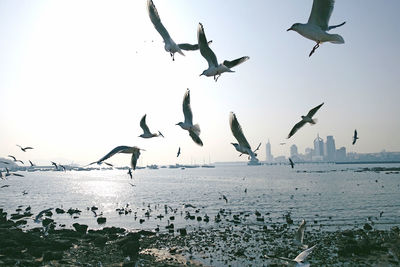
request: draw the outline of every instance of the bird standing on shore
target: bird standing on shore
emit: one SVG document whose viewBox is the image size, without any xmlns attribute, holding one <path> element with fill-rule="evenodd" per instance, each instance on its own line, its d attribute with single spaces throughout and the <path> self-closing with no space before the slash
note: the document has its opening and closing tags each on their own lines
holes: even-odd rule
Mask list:
<svg viewBox="0 0 400 267">
<path fill-rule="evenodd" d="M 203 26 L 200 22 L 198 28 L 197 34 L 198 38 L 198 43 L 201 55 L 207 60 L 209 66 L 208 69 L 204 70 L 200 76 L 204 75 L 208 77 L 213 76 L 216 82 L 223 72 L 235 72 L 230 69 L 248 60 L 249 59 L 248 55 L 231 61 L 225 60 L 222 64 L 218 64 L 218 61 L 216 56 L 209 46 L 206 38 Z"/>
<path fill-rule="evenodd" d="M 178 125 L 183 129 L 188 131 L 190 136 L 195 143 L 203 147 L 203 143 L 199 136 L 201 131 L 200 130 L 200 126 L 197 124 L 193 125 L 193 116 L 190 104 L 190 91 L 188 88 L 185 93 L 182 106 L 183 108 L 184 118 L 184 122 L 180 122 L 175 125 Z"/>
<path fill-rule="evenodd" d="M 157 133 L 151 133 L 148 126 L 147 127 L 146 120 L 146 113 L 142 118 L 140 122 L 140 127 L 142 128 L 143 132 L 139 137 L 146 138 L 158 137 L 159 136 L 164 137 L 162 133 L 159 130 L 157 135 Z"/>
<path fill-rule="evenodd" d="M 291 130 L 287 138 L 288 139 L 292 136 L 302 127 L 307 123 L 314 124 L 316 124 L 317 120 L 312 118 L 316 113 L 322 106 L 325 103 L 323 103 L 310 110 L 306 116 L 301 116 L 302 120 L 295 125 Z"/>
<path fill-rule="evenodd" d="M 345 25 L 345 22 L 337 25 L 329 26 L 329 22 L 334 6 L 334 0 L 314 0 L 310 16 L 306 24 L 296 23 L 291 26 L 287 31 L 293 30 L 297 32 L 301 35 L 307 38 L 316 42 L 316 44 L 313 48 L 309 55 L 309 58 L 321 44 L 325 42 L 329 42 L 337 44 L 343 44 L 344 42 L 343 37 L 337 34 L 330 34 L 326 31 Z"/>
</svg>

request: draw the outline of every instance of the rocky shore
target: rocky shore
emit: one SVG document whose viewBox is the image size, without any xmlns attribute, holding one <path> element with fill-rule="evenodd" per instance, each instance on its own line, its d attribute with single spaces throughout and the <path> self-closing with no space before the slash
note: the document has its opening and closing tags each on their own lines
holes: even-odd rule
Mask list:
<svg viewBox="0 0 400 267">
<path fill-rule="evenodd" d="M 99 230 L 91 230 L 85 225 L 74 223 L 70 229 L 58 225 L 50 218 L 51 214 L 41 221 L 40 227 L 27 230 L 20 229 L 32 216 L 28 208 L 10 216 L 0 208 L 0 266 L 165 266 L 284 266 L 286 262 L 273 257 L 284 257 L 293 259 L 304 249 L 293 243 L 293 237 L 297 227 L 289 224 L 244 225 L 238 221 L 223 221 L 206 228 L 198 228 L 189 232 L 184 228 L 176 229 L 172 226 L 162 231 L 131 231 L 123 228 L 105 227 Z M 360 229 L 337 231 L 321 231 L 306 232 L 304 243 L 310 246 L 318 245 L 308 259 L 309 263 L 314 266 L 400 266 L 400 231 L 398 227 L 394 227 L 387 231 L 377 230 L 367 224 Z"/>
</svg>

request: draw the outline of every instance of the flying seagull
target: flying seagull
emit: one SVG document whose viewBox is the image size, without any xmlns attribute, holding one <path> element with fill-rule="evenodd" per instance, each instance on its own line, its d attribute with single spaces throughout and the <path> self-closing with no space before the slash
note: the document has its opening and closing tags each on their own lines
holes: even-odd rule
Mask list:
<svg viewBox="0 0 400 267">
<path fill-rule="evenodd" d="M 291 166 L 291 168 L 294 168 L 294 164 L 295 165 L 291 158 L 289 158 L 289 162 Z"/>
<path fill-rule="evenodd" d="M 206 38 L 203 26 L 200 22 L 198 28 L 197 34 L 199 47 L 201 55 L 207 60 L 209 66 L 208 69 L 204 70 L 200 76 L 204 75 L 208 77 L 213 76 L 216 82 L 223 72 L 235 72 L 230 69 L 248 60 L 249 59 L 248 55 L 231 61 L 225 60 L 222 64 L 218 64 L 218 61 L 216 56 L 209 46 Z"/>
<path fill-rule="evenodd" d="M 181 148 L 180 147 L 178 148 L 177 157 L 179 157 L 181 153 Z"/>
<path fill-rule="evenodd" d="M 132 171 L 131 168 L 129 168 L 127 174 L 131 177 L 129 178 L 133 179 Z"/>
<path fill-rule="evenodd" d="M 344 40 L 341 35 L 336 34 L 332 34 L 326 33 L 330 30 L 344 25 L 345 22 L 337 25 L 329 26 L 329 20 L 333 10 L 334 6 L 335 0 L 314 0 L 310 16 L 306 24 L 296 23 L 291 26 L 287 31 L 293 30 L 297 32 L 301 35 L 307 38 L 316 42 L 316 44 L 313 48 L 309 55 L 310 57 L 323 42 L 329 42 L 337 44 L 343 44 Z"/>
<path fill-rule="evenodd" d="M 54 167 L 55 165 L 56 170 L 58 170 L 58 166 L 57 163 L 56 163 L 52 161 L 51 162 L 51 163 Z"/>
<path fill-rule="evenodd" d="M 0 163 L 8 165 L 10 163 L 5 161 L 0 161 Z"/>
<path fill-rule="evenodd" d="M 197 144 L 203 147 L 203 143 L 199 136 L 200 134 L 200 126 L 197 124 L 193 125 L 193 116 L 190 104 L 190 91 L 188 88 L 185 93 L 182 106 L 183 108 L 184 118 L 184 122 L 180 122 L 175 125 L 179 125 L 182 129 L 189 131 L 189 134 L 193 141 Z"/>
<path fill-rule="evenodd" d="M 140 122 L 140 126 L 143 130 L 143 134 L 142 134 L 138 137 L 147 138 L 157 137 L 159 136 L 164 137 L 162 133 L 159 130 L 157 135 L 157 133 L 151 133 L 148 126 L 147 127 L 146 120 L 146 113 L 142 118 Z"/>
<path fill-rule="evenodd" d="M 296 233 L 295 232 L 295 237 L 294 239 L 296 244 L 302 246 L 303 246 L 304 233 L 306 226 L 306 221 L 303 219 Z M 303 247 L 306 248 L 308 247 Z"/>
<path fill-rule="evenodd" d="M 31 166 L 32 167 L 36 166 L 34 163 L 33 164 L 31 160 L 29 160 L 29 162 Z"/>
<path fill-rule="evenodd" d="M 312 252 L 317 245 L 315 245 L 303 251 L 298 255 L 297 255 L 295 259 L 291 259 L 283 257 L 267 256 L 269 258 L 275 258 L 283 260 L 296 264 L 295 266 L 305 266 L 307 265 L 302 265 L 305 263 L 306 259 Z"/>
<path fill-rule="evenodd" d="M 10 172 L 8 168 L 6 168 L 6 172 L 5 177 L 12 176 L 23 177 L 25 176 L 14 172 Z"/>
<path fill-rule="evenodd" d="M 302 120 L 295 125 L 291 130 L 287 138 L 288 139 L 296 133 L 300 128 L 304 126 L 307 122 L 311 124 L 315 124 L 317 121 L 316 119 L 312 119 L 312 118 L 321 107 L 324 103 L 321 104 L 310 110 L 306 116 L 301 116 Z"/>
<path fill-rule="evenodd" d="M 358 138 L 359 140 L 358 134 L 356 129 L 354 132 L 354 133 L 352 145 L 356 145 L 355 144 L 357 140 Z"/>
<path fill-rule="evenodd" d="M 238 142 L 239 143 L 231 143 L 239 153 L 250 155 L 249 156 L 252 160 L 257 159 L 256 157 L 257 155 L 254 150 L 253 152 L 247 140 L 244 135 L 242 128 L 239 123 L 237 119 L 235 114 L 232 112 L 230 112 L 230 121 L 229 119 L 230 126 L 232 133 Z"/>
<path fill-rule="evenodd" d="M 19 145 L 15 145 L 21 148 L 20 149 L 24 152 L 26 152 L 26 150 L 31 149 L 33 149 L 33 147 L 23 147 Z"/>
<path fill-rule="evenodd" d="M 15 161 L 13 162 L 19 162 L 23 164 L 25 163 L 21 160 L 17 160 L 14 156 L 10 155 L 7 156 L 11 158 Z"/>
<path fill-rule="evenodd" d="M 140 150 L 144 150 L 145 149 L 141 149 L 135 146 L 132 147 L 128 146 L 118 146 L 113 149 L 107 154 L 103 157 L 97 161 L 90 163 L 89 165 L 96 163 L 99 164 L 103 163 L 104 161 L 118 153 L 132 154 L 131 161 L 131 166 L 134 171 L 136 168 L 137 161 L 140 155 Z"/>
<path fill-rule="evenodd" d="M 156 8 L 152 0 L 148 0 L 147 2 L 147 6 L 150 19 L 156 29 L 164 40 L 164 47 L 166 51 L 170 53 L 173 61 L 174 59 L 174 54 L 177 53 L 181 54 L 181 55 L 185 56 L 182 50 L 191 51 L 198 50 L 199 48 L 198 44 L 190 44 L 186 43 L 176 44 L 170 36 L 168 32 L 162 23 L 160 17 Z"/>
</svg>

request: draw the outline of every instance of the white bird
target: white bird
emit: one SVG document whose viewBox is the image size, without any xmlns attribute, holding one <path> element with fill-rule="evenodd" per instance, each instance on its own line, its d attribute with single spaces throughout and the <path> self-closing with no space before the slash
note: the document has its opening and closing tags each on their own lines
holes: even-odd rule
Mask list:
<svg viewBox="0 0 400 267">
<path fill-rule="evenodd" d="M 302 120 L 296 124 L 295 125 L 291 130 L 287 138 L 288 139 L 292 136 L 302 127 L 307 123 L 314 124 L 316 124 L 317 120 L 312 118 L 315 114 L 321 107 L 324 103 L 323 103 L 310 110 L 306 116 L 301 116 Z"/>
<path fill-rule="evenodd" d="M 235 114 L 232 112 L 230 112 L 230 119 L 229 121 L 231 130 L 233 135 L 239 143 L 231 143 L 235 148 L 237 151 L 243 154 L 247 154 L 253 160 L 259 161 L 256 157 L 258 155 L 253 151 L 252 151 L 251 147 L 248 142 L 238 121 Z"/>
<path fill-rule="evenodd" d="M 193 116 L 190 104 L 190 91 L 188 88 L 185 93 L 182 106 L 183 108 L 184 118 L 184 122 L 180 122 L 175 125 L 178 125 L 183 129 L 188 131 L 190 136 L 195 143 L 203 147 L 203 143 L 199 136 L 201 131 L 200 130 L 200 126 L 197 124 L 193 125 Z"/>
<path fill-rule="evenodd" d="M 113 149 L 107 154 L 103 157 L 97 161 L 91 163 L 90 165 L 95 163 L 100 164 L 104 161 L 118 153 L 132 154 L 131 160 L 130 164 L 133 170 L 137 169 L 136 168 L 137 161 L 140 155 L 140 150 L 144 150 L 145 149 L 141 149 L 135 146 L 132 147 L 128 146 L 118 146 Z"/>
<path fill-rule="evenodd" d="M 157 137 L 159 136 L 164 137 L 162 133 L 159 130 L 157 135 L 157 133 L 151 133 L 148 126 L 147 127 L 146 120 L 146 113 L 142 118 L 140 122 L 140 126 L 143 130 L 143 134 L 142 134 L 138 137 L 147 138 Z"/>
<path fill-rule="evenodd" d="M 15 145 L 21 148 L 20 149 L 24 152 L 26 152 L 26 150 L 31 149 L 33 149 L 33 147 L 23 147 L 19 145 Z"/>
<path fill-rule="evenodd" d="M 343 44 L 344 42 L 343 37 L 337 34 L 330 34 L 326 32 L 330 30 L 344 25 L 345 22 L 337 25 L 329 26 L 329 22 L 334 6 L 334 0 L 314 0 L 310 16 L 306 24 L 296 23 L 291 26 L 287 31 L 293 30 L 297 32 L 304 37 L 314 41 L 317 43 L 313 48 L 309 55 L 310 57 L 323 42 L 329 42 L 337 44 Z"/>
<path fill-rule="evenodd" d="M 312 252 L 317 245 L 315 245 L 301 252 L 295 259 L 291 259 L 284 257 L 266 256 L 269 258 L 275 258 L 287 261 L 293 266 L 300 267 L 310 266 L 310 264 L 307 264 L 306 261 L 307 258 Z"/>
<path fill-rule="evenodd" d="M 301 246 L 305 246 L 303 244 L 304 235 L 304 233 L 306 226 L 306 221 L 303 219 L 296 233 L 295 232 L 295 237 L 294 239 L 296 244 Z M 306 248 L 307 248 L 307 246 L 303 247 Z"/>
<path fill-rule="evenodd" d="M 355 144 L 357 140 L 358 138 L 359 140 L 358 134 L 356 129 L 354 132 L 354 133 L 352 145 L 356 145 Z"/>
<path fill-rule="evenodd" d="M 207 60 L 209 66 L 208 69 L 204 70 L 200 76 L 204 75 L 208 77 L 213 76 L 216 82 L 221 75 L 221 74 L 225 72 L 235 72 L 230 69 L 248 60 L 249 59 L 248 55 L 231 61 L 225 60 L 222 64 L 218 64 L 218 61 L 216 56 L 209 46 L 206 38 L 203 26 L 200 22 L 198 28 L 197 35 L 198 39 L 198 43 L 201 55 Z"/>
<path fill-rule="evenodd" d="M 182 50 L 191 51 L 198 50 L 199 48 L 198 44 L 190 44 L 186 43 L 176 44 L 172 38 L 170 36 L 168 32 L 162 23 L 160 17 L 156 8 L 152 0 L 148 0 L 147 2 L 147 6 L 150 19 L 156 29 L 164 40 L 164 47 L 166 51 L 170 53 L 173 61 L 174 59 L 174 54 L 177 53 L 181 54 L 181 55 L 185 56 Z"/>
</svg>

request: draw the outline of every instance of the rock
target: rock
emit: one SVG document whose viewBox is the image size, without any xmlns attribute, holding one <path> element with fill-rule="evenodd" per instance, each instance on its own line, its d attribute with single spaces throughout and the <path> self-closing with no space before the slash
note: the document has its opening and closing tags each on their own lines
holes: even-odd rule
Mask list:
<svg viewBox="0 0 400 267">
<path fill-rule="evenodd" d="M 49 225 L 49 224 L 54 222 L 54 220 L 49 218 L 44 218 L 46 219 L 42 220 L 42 225 L 45 227 Z"/>
<path fill-rule="evenodd" d="M 103 247 L 107 241 L 107 238 L 103 236 L 101 236 L 97 237 L 95 240 L 94 238 L 93 244 L 94 242 L 95 246 L 99 247 Z"/>
<path fill-rule="evenodd" d="M 365 223 L 363 227 L 364 230 L 369 231 L 373 229 L 371 225 L 367 223 Z"/>
<path fill-rule="evenodd" d="M 75 223 L 74 222 L 73 226 L 77 233 L 78 232 L 84 234 L 87 232 L 88 226 L 83 224 Z"/>
<path fill-rule="evenodd" d="M 49 217 L 51 217 L 53 214 L 51 210 L 47 211 L 44 213 L 44 214 Z"/>
<path fill-rule="evenodd" d="M 103 224 L 106 223 L 106 218 L 104 217 L 98 217 L 97 220 L 98 225 L 99 224 Z"/>
<path fill-rule="evenodd" d="M 56 208 L 55 210 L 57 214 L 64 214 L 65 212 L 66 211 L 60 208 Z"/>
<path fill-rule="evenodd" d="M 25 220 L 18 220 L 20 221 L 16 221 L 15 224 L 16 226 L 25 225 L 27 224 L 27 221 Z"/>
<path fill-rule="evenodd" d="M 181 228 L 177 230 L 179 231 L 177 232 L 179 232 L 181 236 L 186 236 L 187 234 L 187 230 L 185 228 Z"/>
<path fill-rule="evenodd" d="M 46 251 L 43 255 L 43 261 L 60 260 L 61 260 L 63 256 L 63 252 L 58 252 Z"/>
<path fill-rule="evenodd" d="M 72 216 L 74 214 L 79 214 L 82 212 L 78 209 L 73 209 L 71 208 L 66 212 Z"/>
</svg>

